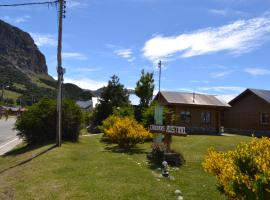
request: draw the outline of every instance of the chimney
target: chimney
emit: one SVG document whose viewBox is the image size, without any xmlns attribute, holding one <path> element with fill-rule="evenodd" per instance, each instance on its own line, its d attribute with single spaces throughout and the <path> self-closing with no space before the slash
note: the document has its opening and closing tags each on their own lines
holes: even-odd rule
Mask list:
<svg viewBox="0 0 270 200">
<path fill-rule="evenodd" d="M 193 94 L 193 103 L 195 103 L 195 91 Z"/>
</svg>

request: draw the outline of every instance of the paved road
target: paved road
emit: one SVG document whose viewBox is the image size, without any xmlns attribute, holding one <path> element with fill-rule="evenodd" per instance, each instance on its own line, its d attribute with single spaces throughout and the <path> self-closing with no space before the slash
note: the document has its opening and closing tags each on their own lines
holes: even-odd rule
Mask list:
<svg viewBox="0 0 270 200">
<path fill-rule="evenodd" d="M 15 146 L 21 142 L 16 135 L 16 132 L 17 131 L 13 130 L 16 119 L 14 118 L 10 118 L 7 120 L 3 119 L 0 119 L 0 155 L 1 155 L 15 147 Z"/>
</svg>

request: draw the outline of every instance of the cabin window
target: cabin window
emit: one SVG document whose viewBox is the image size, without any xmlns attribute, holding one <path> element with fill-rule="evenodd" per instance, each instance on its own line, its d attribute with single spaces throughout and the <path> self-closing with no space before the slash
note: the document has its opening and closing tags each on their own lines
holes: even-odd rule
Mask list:
<svg viewBox="0 0 270 200">
<path fill-rule="evenodd" d="M 267 113 L 261 113 L 261 124 L 264 125 L 269 124 L 269 114 Z"/>
<path fill-rule="evenodd" d="M 191 121 L 191 116 L 190 112 L 182 111 L 180 115 L 181 122 L 186 123 L 190 123 Z"/>
<path fill-rule="evenodd" d="M 202 112 L 201 115 L 201 122 L 204 123 L 211 123 L 211 112 Z"/>
</svg>

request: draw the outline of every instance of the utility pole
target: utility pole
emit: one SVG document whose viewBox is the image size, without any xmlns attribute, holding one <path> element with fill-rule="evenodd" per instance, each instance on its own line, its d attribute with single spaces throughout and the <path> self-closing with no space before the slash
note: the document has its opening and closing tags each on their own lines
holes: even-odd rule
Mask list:
<svg viewBox="0 0 270 200">
<path fill-rule="evenodd" d="M 161 77 L 161 59 L 158 63 L 159 73 L 159 93 L 160 91 Z"/>
<path fill-rule="evenodd" d="M 65 72 L 65 70 L 62 66 L 62 21 L 64 16 L 65 18 L 65 1 L 63 0 L 58 0 L 58 25 L 58 40 L 57 59 L 57 64 L 58 82 L 57 101 L 57 146 L 59 147 L 61 146 L 62 128 L 62 98 L 63 80 L 63 76 Z"/>
</svg>

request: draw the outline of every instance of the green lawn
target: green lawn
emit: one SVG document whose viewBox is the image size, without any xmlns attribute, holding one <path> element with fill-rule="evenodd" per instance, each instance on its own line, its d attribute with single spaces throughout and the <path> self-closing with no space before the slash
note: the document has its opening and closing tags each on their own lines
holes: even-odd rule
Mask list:
<svg viewBox="0 0 270 200">
<path fill-rule="evenodd" d="M 171 173 L 175 180 L 170 180 L 159 177 L 159 171 L 150 167 L 146 162 L 146 157 L 145 153 L 150 151 L 150 143 L 138 145 L 139 148 L 131 153 L 124 153 L 117 151 L 114 145 L 110 145 L 100 142 L 100 136 L 82 136 L 79 143 L 64 143 L 61 148 L 55 148 L 49 149 L 52 145 L 27 151 L 23 148 L 16 151 L 9 155 L 0 158 L 0 199 L 87 199 L 126 200 L 131 199 L 142 200 L 165 199 L 163 200 L 176 199 L 174 192 L 177 188 L 182 191 L 184 199 L 213 200 L 221 200 L 225 198 L 219 194 L 215 186 L 215 178 L 205 173 L 201 166 L 201 162 L 208 147 L 213 146 L 220 150 L 227 150 L 232 148 L 241 141 L 246 141 L 251 138 L 240 136 L 229 137 L 227 136 L 199 136 L 177 137 L 173 138 L 173 149 L 182 152 L 186 160 L 186 164 L 179 169 L 170 169 Z"/>
</svg>

